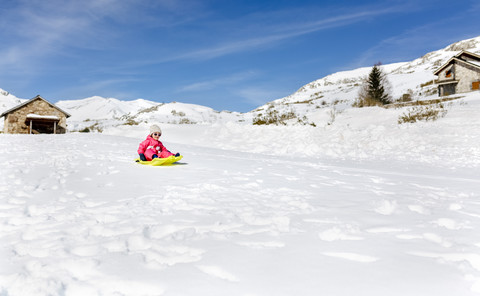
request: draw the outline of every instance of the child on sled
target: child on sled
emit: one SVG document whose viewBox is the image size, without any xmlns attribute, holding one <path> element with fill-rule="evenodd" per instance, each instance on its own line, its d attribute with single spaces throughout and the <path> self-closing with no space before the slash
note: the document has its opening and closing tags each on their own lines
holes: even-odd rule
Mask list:
<svg viewBox="0 0 480 296">
<path fill-rule="evenodd" d="M 167 150 L 165 146 L 159 141 L 159 139 L 162 133 L 160 127 L 156 125 L 152 125 L 150 128 L 150 133 L 145 140 L 140 143 L 137 151 L 142 161 L 150 161 L 155 158 L 167 158 L 171 156 L 180 156 L 179 153 L 174 154 Z"/>
</svg>

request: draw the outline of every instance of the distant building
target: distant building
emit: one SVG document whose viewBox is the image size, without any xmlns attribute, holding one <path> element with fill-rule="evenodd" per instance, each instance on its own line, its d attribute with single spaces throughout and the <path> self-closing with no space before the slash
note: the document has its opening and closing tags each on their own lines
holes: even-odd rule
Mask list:
<svg viewBox="0 0 480 296">
<path fill-rule="evenodd" d="M 41 133 L 54 134 L 66 133 L 66 119 L 71 115 L 47 101 L 38 94 L 36 97 L 2 113 L 0 117 L 5 117 L 4 126 L 4 133 L 13 134 L 37 134 Z"/>
<path fill-rule="evenodd" d="M 439 96 L 444 96 L 459 93 L 464 93 L 480 89 L 480 55 L 472 53 L 466 51 L 462 51 L 450 59 L 433 73 L 438 76 L 437 82 L 438 86 L 438 92 Z"/>
</svg>

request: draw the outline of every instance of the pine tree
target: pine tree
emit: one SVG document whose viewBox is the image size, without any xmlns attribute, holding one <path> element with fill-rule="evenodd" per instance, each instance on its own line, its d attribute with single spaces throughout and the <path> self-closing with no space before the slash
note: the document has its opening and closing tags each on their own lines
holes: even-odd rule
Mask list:
<svg viewBox="0 0 480 296">
<path fill-rule="evenodd" d="M 368 83 L 368 94 L 373 101 L 377 101 L 383 105 L 391 103 L 390 95 L 385 88 L 386 83 L 386 79 L 385 75 L 381 70 L 379 66 L 382 64 L 378 63 L 373 66 L 373 67 L 369 75 L 367 83 Z"/>
<path fill-rule="evenodd" d="M 390 85 L 385 75 L 382 71 L 380 67 L 381 63 L 376 63 L 373 67 L 366 80 L 359 92 L 357 101 L 353 106 L 360 107 L 368 106 L 383 105 L 388 104 L 392 102 L 390 92 Z"/>
</svg>

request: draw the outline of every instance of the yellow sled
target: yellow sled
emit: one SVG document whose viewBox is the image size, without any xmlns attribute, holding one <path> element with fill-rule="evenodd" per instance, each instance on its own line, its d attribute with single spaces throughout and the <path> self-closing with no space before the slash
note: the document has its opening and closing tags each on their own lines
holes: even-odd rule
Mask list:
<svg viewBox="0 0 480 296">
<path fill-rule="evenodd" d="M 151 161 L 144 161 L 140 160 L 140 158 L 135 159 L 136 162 L 145 165 L 158 166 L 169 165 L 174 163 L 182 159 L 184 157 L 181 155 L 177 157 L 173 156 L 171 156 L 167 158 L 156 158 Z"/>
</svg>

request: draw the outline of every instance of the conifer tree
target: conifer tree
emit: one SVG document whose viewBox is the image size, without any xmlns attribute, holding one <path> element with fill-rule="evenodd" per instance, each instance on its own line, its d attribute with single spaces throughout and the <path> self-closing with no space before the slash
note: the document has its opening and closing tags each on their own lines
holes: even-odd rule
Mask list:
<svg viewBox="0 0 480 296">
<path fill-rule="evenodd" d="M 387 84 L 385 75 L 380 68 L 381 63 L 376 63 L 373 67 L 368 77 L 368 89 L 367 93 L 369 97 L 373 100 L 378 102 L 382 105 L 391 103 L 391 97 L 386 88 Z"/>
<path fill-rule="evenodd" d="M 374 65 L 365 82 L 362 86 L 359 92 L 357 100 L 353 106 L 359 107 L 381 105 L 383 105 L 391 103 L 390 84 L 387 79 L 380 67 L 382 63 L 378 63 Z"/>
</svg>

